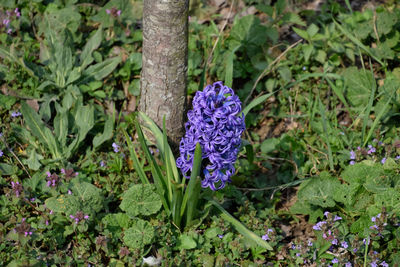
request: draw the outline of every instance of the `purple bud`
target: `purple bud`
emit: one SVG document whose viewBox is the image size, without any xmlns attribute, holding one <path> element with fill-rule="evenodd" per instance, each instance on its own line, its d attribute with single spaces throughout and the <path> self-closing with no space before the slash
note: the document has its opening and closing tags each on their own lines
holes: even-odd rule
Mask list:
<svg viewBox="0 0 400 267">
<path fill-rule="evenodd" d="M 111 13 L 111 10 L 107 9 L 106 8 L 106 13 L 109 14 Z"/>
<path fill-rule="evenodd" d="M 324 214 L 324 215 L 327 219 L 329 212 L 327 211 L 325 211 Z"/>
<path fill-rule="evenodd" d="M 218 235 L 218 236 L 221 240 L 224 236 L 225 235 Z"/>
<path fill-rule="evenodd" d="M 121 10 L 118 10 L 117 12 L 117 16 L 120 16 L 121 14 Z"/>
<path fill-rule="evenodd" d="M 89 219 L 89 217 L 90 216 L 86 215 L 85 214 L 84 219 L 88 220 L 86 219 Z"/>
<path fill-rule="evenodd" d="M 74 219 L 76 217 L 72 215 L 68 216 L 72 219 Z"/>
<path fill-rule="evenodd" d="M 337 245 L 338 244 L 338 240 L 336 238 L 331 241 L 331 242 L 333 245 Z"/>
</svg>

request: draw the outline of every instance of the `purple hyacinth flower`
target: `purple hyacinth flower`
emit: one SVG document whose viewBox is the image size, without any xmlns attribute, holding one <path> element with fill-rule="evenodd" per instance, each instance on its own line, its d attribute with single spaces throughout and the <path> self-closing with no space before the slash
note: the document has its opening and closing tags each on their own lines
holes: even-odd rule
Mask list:
<svg viewBox="0 0 400 267">
<path fill-rule="evenodd" d="M 213 190 L 222 189 L 226 183 L 231 181 L 230 178 L 235 172 L 234 163 L 235 163 L 241 142 L 241 135 L 245 129 L 244 115 L 241 111 L 241 103 L 238 97 L 231 88 L 224 86 L 222 82 L 217 82 L 212 85 L 206 86 L 203 91 L 197 91 L 193 101 L 193 109 L 188 112 L 188 121 L 185 125 L 186 132 L 180 143 L 180 156 L 176 162 L 178 168 L 180 168 L 184 177 L 189 178 L 189 173 L 192 169 L 195 148 L 197 143 L 201 145 L 203 164 L 204 164 L 202 186 L 204 188 L 208 187 Z"/>
</svg>

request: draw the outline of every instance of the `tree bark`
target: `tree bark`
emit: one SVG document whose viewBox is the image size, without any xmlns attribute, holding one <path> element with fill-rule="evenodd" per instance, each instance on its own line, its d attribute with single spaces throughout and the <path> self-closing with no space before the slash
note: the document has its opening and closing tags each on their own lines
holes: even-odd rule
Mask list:
<svg viewBox="0 0 400 267">
<path fill-rule="evenodd" d="M 163 117 L 165 116 L 167 133 L 172 144 L 176 147 L 183 135 L 184 123 L 184 115 L 186 108 L 186 94 L 188 43 L 188 14 L 189 0 L 144 0 L 143 15 L 143 39 L 142 54 L 141 95 L 139 105 L 139 110 L 145 113 L 151 118 L 162 128 Z"/>
</svg>

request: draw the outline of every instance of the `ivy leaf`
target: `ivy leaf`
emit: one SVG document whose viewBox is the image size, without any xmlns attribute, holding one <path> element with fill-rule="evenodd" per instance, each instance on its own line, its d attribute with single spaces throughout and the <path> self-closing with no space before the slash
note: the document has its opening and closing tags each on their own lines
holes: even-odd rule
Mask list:
<svg viewBox="0 0 400 267">
<path fill-rule="evenodd" d="M 122 199 L 123 199 L 119 207 L 126 212 L 129 216 L 134 217 L 138 215 L 150 215 L 156 213 L 160 209 L 162 204 L 160 198 L 158 194 L 154 192 L 154 185 L 146 184 L 135 184 L 127 191 L 123 194 Z"/>
<path fill-rule="evenodd" d="M 138 249 L 142 248 L 146 245 L 151 243 L 154 236 L 154 230 L 150 223 L 147 221 L 139 219 L 138 219 L 133 223 L 132 227 L 128 228 L 124 233 L 123 242 L 129 247 L 134 249 Z"/>
</svg>

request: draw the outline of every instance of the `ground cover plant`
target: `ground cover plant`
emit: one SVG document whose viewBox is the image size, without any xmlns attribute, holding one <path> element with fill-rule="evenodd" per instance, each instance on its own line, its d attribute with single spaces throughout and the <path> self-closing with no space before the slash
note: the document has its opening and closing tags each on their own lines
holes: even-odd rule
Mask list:
<svg viewBox="0 0 400 267">
<path fill-rule="evenodd" d="M 400 73 L 399 69 L 400 7 L 395 0 L 368 6 L 362 1 L 326 1 L 314 7 L 310 1 L 192 1 L 189 20 L 188 99 L 191 105 L 187 114 L 186 133 L 176 154 L 169 146 L 165 126 L 160 128 L 136 108 L 140 94 L 141 49 L 142 37 L 141 10 L 143 3 L 138 0 L 86 1 L 10 1 L 0 4 L 0 211 L 0 266 L 233 266 L 398 266 L 400 262 Z"/>
</svg>

